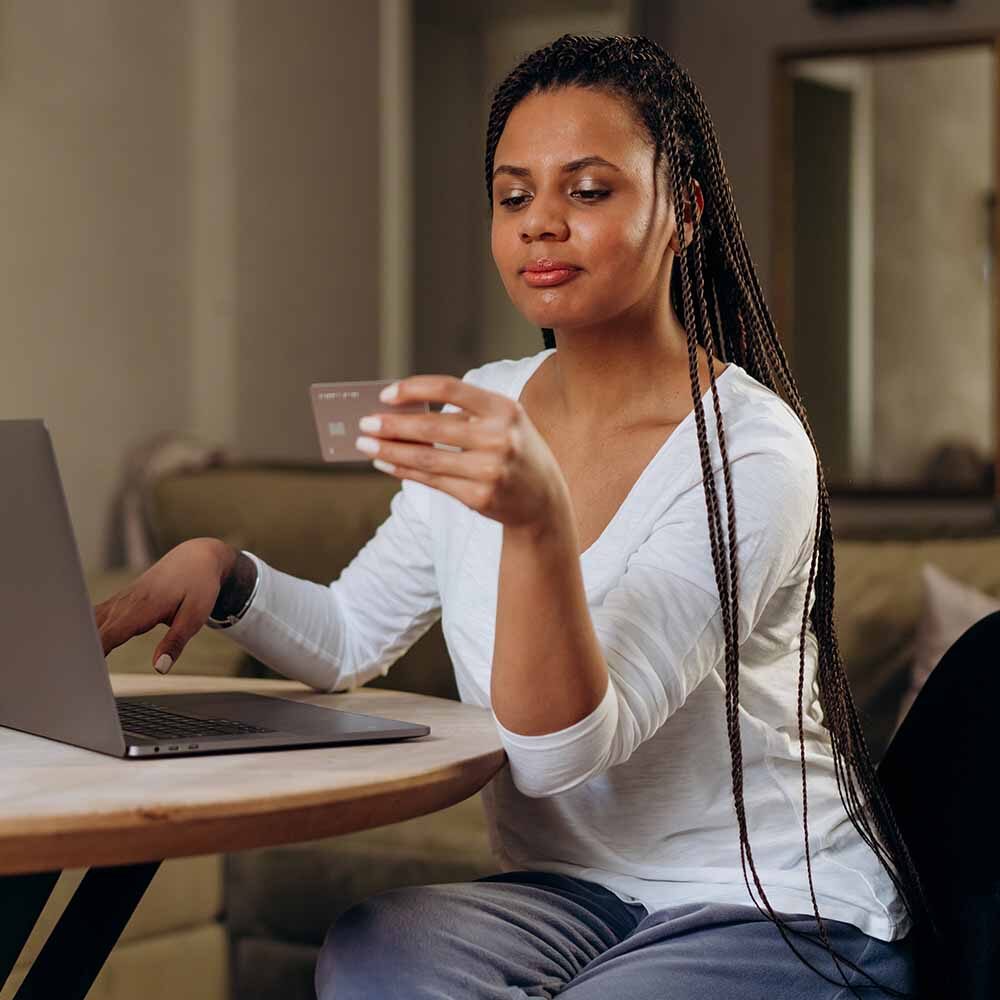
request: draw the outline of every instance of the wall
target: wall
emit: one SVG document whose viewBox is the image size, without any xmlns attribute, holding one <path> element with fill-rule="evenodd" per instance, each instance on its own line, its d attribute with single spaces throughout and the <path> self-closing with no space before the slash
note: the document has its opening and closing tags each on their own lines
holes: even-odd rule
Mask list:
<svg viewBox="0 0 1000 1000">
<path fill-rule="evenodd" d="M 485 86 L 483 67 L 482 9 L 452 0 L 419 0 L 414 5 L 414 182 L 413 187 L 414 241 L 411 249 L 414 283 L 414 372 L 461 374 L 482 363 L 480 352 L 482 312 L 482 269 L 478 266 L 489 235 L 483 164 L 486 121 L 481 112 L 481 91 Z"/>
<path fill-rule="evenodd" d="M 379 375 L 380 315 L 379 5 L 303 0 L 287 5 L 264 0 L 88 0 L 0 0 L 0 186 L 4 223 L 0 252 L 0 418 L 43 417 L 52 435 L 85 571 L 122 560 L 121 542 L 113 531 L 124 455 L 160 432 L 183 431 L 239 457 L 319 461 L 307 391 L 309 382 Z"/>
<path fill-rule="evenodd" d="M 0 6 L 0 212 L 4 221 L 0 249 L 0 418 L 43 418 L 52 438 L 85 567 L 101 562 L 111 501 L 125 450 L 164 427 L 186 424 L 190 403 L 188 172 L 188 18 L 185 4 L 134 3 L 123 0 L 47 0 L 9 0 Z"/>
<path fill-rule="evenodd" d="M 254 458 L 320 461 L 308 393 L 310 382 L 374 377 L 379 362 L 379 203 L 378 4 L 332 3 L 327 0 L 298 0 L 292 5 L 263 0 L 241 0 L 237 6 L 235 171 L 237 324 L 239 348 L 236 447 Z"/>
</svg>

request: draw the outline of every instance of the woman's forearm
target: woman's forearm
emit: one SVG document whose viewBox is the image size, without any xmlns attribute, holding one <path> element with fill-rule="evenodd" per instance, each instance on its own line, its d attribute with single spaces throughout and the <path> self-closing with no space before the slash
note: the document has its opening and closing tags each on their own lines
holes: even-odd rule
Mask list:
<svg viewBox="0 0 1000 1000">
<path fill-rule="evenodd" d="M 591 620 L 581 571 L 576 530 L 570 512 L 565 512 L 542 530 L 504 528 L 499 577 L 491 687 L 492 708 L 500 724 L 516 734 L 539 735 L 567 728 L 591 714 L 602 701 L 608 682 L 607 666 Z"/>
</svg>

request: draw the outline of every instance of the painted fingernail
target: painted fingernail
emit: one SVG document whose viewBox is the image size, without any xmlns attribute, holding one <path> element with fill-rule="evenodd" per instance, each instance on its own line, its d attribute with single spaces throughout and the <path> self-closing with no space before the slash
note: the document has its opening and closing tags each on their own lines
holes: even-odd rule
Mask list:
<svg viewBox="0 0 1000 1000">
<path fill-rule="evenodd" d="M 166 674 L 171 669 L 173 662 L 172 658 L 167 654 L 162 654 L 157 660 L 154 666 L 156 671 L 162 674 Z"/>
<path fill-rule="evenodd" d="M 389 401 L 395 398 L 398 393 L 398 382 L 394 382 L 382 390 L 379 395 L 379 399 L 382 401 Z"/>
<path fill-rule="evenodd" d="M 380 459 L 374 459 L 372 464 L 378 469 L 385 472 L 390 473 L 394 471 L 395 467 L 393 464 L 384 461 Z"/>
<path fill-rule="evenodd" d="M 363 431 L 378 432 L 381 427 L 381 421 L 379 417 L 375 416 L 364 416 L 359 421 L 359 429 Z"/>
<path fill-rule="evenodd" d="M 355 447 L 360 450 L 369 453 L 374 454 L 378 452 L 380 447 L 379 442 L 372 438 L 365 436 L 358 436 L 355 441 Z"/>
</svg>

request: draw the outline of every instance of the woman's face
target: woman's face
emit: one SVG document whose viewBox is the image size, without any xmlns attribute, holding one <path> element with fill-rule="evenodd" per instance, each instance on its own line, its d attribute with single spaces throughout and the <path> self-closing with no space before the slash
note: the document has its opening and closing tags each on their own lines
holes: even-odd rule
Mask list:
<svg viewBox="0 0 1000 1000">
<path fill-rule="evenodd" d="M 511 301 L 532 325 L 557 329 L 595 326 L 628 312 L 634 315 L 657 312 L 665 304 L 669 308 L 669 268 L 674 255 L 665 253 L 674 231 L 674 215 L 662 177 L 654 184 L 653 167 L 654 151 L 620 97 L 576 86 L 523 98 L 511 112 L 495 150 L 491 252 Z M 541 258 L 564 260 L 581 269 L 570 281 L 550 287 L 531 287 L 521 270 Z M 597 155 L 612 164 L 592 163 L 565 171 L 566 163 Z M 504 169 L 505 165 L 518 169 L 517 175 Z"/>
</svg>

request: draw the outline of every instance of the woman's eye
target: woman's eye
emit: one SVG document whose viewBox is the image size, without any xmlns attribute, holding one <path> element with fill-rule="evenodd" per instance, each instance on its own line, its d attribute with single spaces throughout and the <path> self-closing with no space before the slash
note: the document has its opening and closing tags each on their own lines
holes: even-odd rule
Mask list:
<svg viewBox="0 0 1000 1000">
<path fill-rule="evenodd" d="M 580 200 L 587 202 L 595 202 L 601 200 L 606 196 L 610 194 L 610 191 L 603 189 L 581 189 L 571 194 L 578 194 L 591 197 L 585 197 Z M 514 208 L 520 207 L 520 204 L 529 196 L 525 195 L 511 196 L 500 201 L 501 206 L 511 205 Z"/>
</svg>

